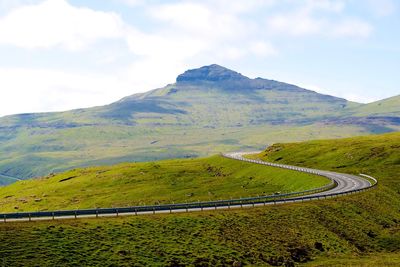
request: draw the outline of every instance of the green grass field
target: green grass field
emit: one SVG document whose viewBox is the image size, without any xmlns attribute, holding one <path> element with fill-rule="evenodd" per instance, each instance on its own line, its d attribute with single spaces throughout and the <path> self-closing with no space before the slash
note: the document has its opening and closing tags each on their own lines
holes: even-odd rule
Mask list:
<svg viewBox="0 0 400 267">
<path fill-rule="evenodd" d="M 309 141 L 300 143 L 280 144 L 275 144 L 256 157 L 269 161 L 285 163 L 310 167 L 318 166 L 322 169 L 327 169 L 339 171 L 342 169 L 355 174 L 376 172 L 379 179 L 381 171 L 384 176 L 389 171 L 393 171 L 390 182 L 396 183 L 392 180 L 397 180 L 398 175 L 397 171 L 400 164 L 400 132 L 381 135 L 367 136 L 343 139 L 339 142 L 336 140 L 325 140 Z M 387 182 L 387 177 L 383 182 Z"/>
<path fill-rule="evenodd" d="M 95 167 L 73 170 L 60 174 L 33 180 L 21 181 L 6 187 L 0 188 L 0 211 L 5 212 L 93 208 L 120 207 L 138 205 L 162 204 L 184 202 L 191 202 L 235 198 L 271 194 L 278 192 L 295 192 L 320 187 L 329 183 L 329 180 L 324 177 L 248 163 L 224 158 L 220 156 L 214 156 L 208 158 L 179 160 L 169 160 L 147 163 L 129 163 L 106 167 Z"/>
<path fill-rule="evenodd" d="M 0 173 L 23 178 L 43 176 L 53 172 L 62 172 L 73 168 L 100 165 L 107 165 L 125 162 L 162 160 L 163 159 L 210 156 L 222 152 L 247 149 L 261 149 L 274 142 L 288 142 L 308 140 L 319 138 L 330 138 L 347 137 L 367 133 L 363 127 L 347 125 L 340 127 L 333 125 L 312 124 L 304 126 L 264 125 L 241 127 L 227 127 L 217 128 L 195 127 L 191 128 L 175 126 L 161 127 L 136 127 L 121 125 L 99 126 L 89 126 L 66 129 L 56 129 L 52 130 L 32 128 L 22 129 L 16 133 L 17 137 L 6 142 L 0 142 L 0 150 L 4 152 L 0 154 Z M 2 137 L 6 133 L 0 132 L 0 140 Z M 4 179 L 4 183 L 11 182 Z"/>
<path fill-rule="evenodd" d="M 293 266 L 297 264 L 311 266 L 398 266 L 400 262 L 400 158 L 399 150 L 400 133 L 337 140 L 275 145 L 260 156 L 272 161 L 352 173 L 364 172 L 379 179 L 379 187 L 363 193 L 327 200 L 250 209 L 147 216 L 22 223 L 0 224 L 0 258 L 5 266 L 199 266 L 236 266 L 239 262 L 246 266 Z"/>
</svg>

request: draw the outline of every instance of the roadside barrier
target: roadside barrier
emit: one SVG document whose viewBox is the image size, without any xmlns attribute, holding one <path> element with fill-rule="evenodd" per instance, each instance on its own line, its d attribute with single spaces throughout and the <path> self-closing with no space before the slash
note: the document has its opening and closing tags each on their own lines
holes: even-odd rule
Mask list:
<svg viewBox="0 0 400 267">
<path fill-rule="evenodd" d="M 366 187 L 341 192 L 329 193 L 329 191 L 337 187 L 338 184 L 331 174 L 340 174 L 337 173 L 287 165 L 279 164 L 244 158 L 235 154 L 222 154 L 224 157 L 253 163 L 288 169 L 323 176 L 328 178 L 332 181 L 329 184 L 319 188 L 297 192 L 243 198 L 224 200 L 209 201 L 171 204 L 110 208 L 85 209 L 69 210 L 29 212 L 7 213 L 0 214 L 0 220 L 7 223 L 7 220 L 13 220 L 32 221 L 36 219 L 46 219 L 51 220 L 67 218 L 92 217 L 107 216 L 132 215 L 147 214 L 180 212 L 199 211 L 222 208 L 229 209 L 235 207 L 252 207 L 262 205 L 273 205 L 291 202 L 300 202 L 312 200 L 332 198 L 338 196 L 353 194 L 367 190 L 376 186 L 378 181 L 374 178 L 364 174 L 359 174 L 376 182 Z"/>
</svg>

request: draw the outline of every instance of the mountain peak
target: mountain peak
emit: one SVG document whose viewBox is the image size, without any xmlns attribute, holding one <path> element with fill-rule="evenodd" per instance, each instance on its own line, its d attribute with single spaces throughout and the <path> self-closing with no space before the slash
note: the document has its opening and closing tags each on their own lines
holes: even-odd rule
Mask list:
<svg viewBox="0 0 400 267">
<path fill-rule="evenodd" d="M 177 77 L 177 82 L 203 81 L 214 81 L 233 80 L 237 80 L 246 79 L 248 78 L 239 73 L 229 69 L 216 64 L 212 64 L 212 65 L 200 67 L 200 68 L 188 70 L 183 73 Z"/>
</svg>

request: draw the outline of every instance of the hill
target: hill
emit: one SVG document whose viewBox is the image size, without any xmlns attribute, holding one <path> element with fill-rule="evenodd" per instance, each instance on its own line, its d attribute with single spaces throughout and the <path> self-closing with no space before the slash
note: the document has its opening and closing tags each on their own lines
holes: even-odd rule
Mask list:
<svg viewBox="0 0 400 267">
<path fill-rule="evenodd" d="M 331 118 L 326 121 L 326 124 L 347 126 L 352 125 L 363 125 L 368 132 L 373 133 L 380 133 L 389 132 L 393 130 L 400 131 L 400 96 L 396 96 L 371 103 L 356 106 L 348 107 L 342 112 L 342 114 L 335 118 Z"/>
<path fill-rule="evenodd" d="M 265 266 L 294 266 L 295 264 L 311 266 L 341 266 L 348 264 L 355 266 L 397 266 L 400 262 L 400 175 L 400 156 L 399 152 L 400 133 L 342 139 L 274 145 L 258 156 L 272 161 L 351 173 L 363 172 L 379 179 L 379 186 L 369 191 L 335 199 L 250 209 L 181 214 L 39 222 L 29 223 L 0 224 L 0 256 L 6 266 L 36 265 L 41 266 L 84 265 L 101 266 L 107 265 L 128 266 L 134 265 L 177 266 L 191 265 L 204 266 L 237 266 L 242 265 Z"/>
<path fill-rule="evenodd" d="M 136 161 L 145 161 L 162 159 L 204 156 L 232 150 L 258 149 L 273 142 L 295 141 L 351 136 L 359 134 L 387 132 L 399 129 L 399 121 L 387 122 L 385 117 L 378 120 L 350 119 L 343 115 L 363 105 L 335 97 L 324 95 L 289 84 L 260 78 L 251 79 L 236 72 L 217 65 L 211 65 L 187 71 L 178 76 L 175 83 L 146 93 L 133 95 L 106 106 L 55 113 L 23 114 L 0 118 L 0 174 L 24 179 L 78 167 Z"/>
<path fill-rule="evenodd" d="M 330 182 L 327 178 L 318 176 L 238 161 L 217 156 L 199 159 L 170 160 L 147 163 L 135 163 L 104 167 L 93 167 L 82 169 L 77 169 L 56 175 L 25 181 L 20 181 L 6 187 L 0 188 L 0 212 L 36 211 L 68 209 L 83 209 L 94 208 L 123 207 L 140 205 L 181 203 L 245 197 L 269 194 L 277 192 L 296 192 L 321 187 Z"/>
<path fill-rule="evenodd" d="M 269 147 L 257 157 L 263 160 L 313 167 L 318 161 L 318 166 L 324 169 L 335 170 L 345 169 L 355 174 L 367 172 L 374 168 L 375 173 L 382 171 L 387 167 L 394 170 L 400 166 L 400 156 L 399 152 L 400 146 L 400 132 L 390 133 L 390 134 L 343 139 L 339 142 L 336 140 L 325 140 L 309 141 L 300 143 L 278 144 Z M 398 176 L 394 174 L 394 179 Z"/>
<path fill-rule="evenodd" d="M 389 98 L 374 102 L 364 105 L 351 109 L 352 113 L 356 116 L 365 116 L 386 117 L 397 117 L 397 119 L 400 115 L 400 109 L 399 111 L 400 103 L 400 95 L 392 97 Z"/>
</svg>

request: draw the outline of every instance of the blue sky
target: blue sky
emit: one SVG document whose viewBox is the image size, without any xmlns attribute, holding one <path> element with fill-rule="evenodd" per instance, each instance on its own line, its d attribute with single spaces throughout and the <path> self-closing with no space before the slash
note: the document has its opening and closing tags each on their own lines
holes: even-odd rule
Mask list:
<svg viewBox="0 0 400 267">
<path fill-rule="evenodd" d="M 400 2 L 395 0 L 187 0 L 147 0 L 0 0 L 0 116 L 17 113 L 53 111 L 107 104 L 129 95 L 160 87 L 173 82 L 177 75 L 188 69 L 216 63 L 238 71 L 249 77 L 260 77 L 293 83 L 322 93 L 329 94 L 365 103 L 400 94 L 400 74 Z"/>
</svg>

